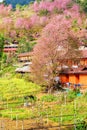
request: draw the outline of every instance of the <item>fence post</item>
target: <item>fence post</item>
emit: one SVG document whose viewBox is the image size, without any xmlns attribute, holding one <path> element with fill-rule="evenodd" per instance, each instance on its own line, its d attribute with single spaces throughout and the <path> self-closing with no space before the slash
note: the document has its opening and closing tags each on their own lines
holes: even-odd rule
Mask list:
<svg viewBox="0 0 87 130">
<path fill-rule="evenodd" d="M 12 107 L 11 109 L 11 121 L 12 119 Z"/>
<path fill-rule="evenodd" d="M 22 120 L 22 130 L 24 130 L 24 120 Z"/>
<path fill-rule="evenodd" d="M 16 113 L 16 128 L 18 128 L 18 115 Z"/>
<path fill-rule="evenodd" d="M 47 114 L 47 126 L 48 124 L 48 112 Z"/>
<path fill-rule="evenodd" d="M 65 99 L 65 104 L 66 106 L 66 101 L 67 103 L 66 98 L 66 94 L 64 95 Z"/>
<path fill-rule="evenodd" d="M 74 100 L 74 130 L 76 130 L 76 100 Z"/>
<path fill-rule="evenodd" d="M 8 97 L 7 99 L 7 110 L 8 108 Z"/>
<path fill-rule="evenodd" d="M 1 124 L 0 128 L 2 128 L 0 130 L 4 130 L 5 129 L 4 122 L 5 121 L 1 120 Z"/>
<path fill-rule="evenodd" d="M 62 106 L 61 109 L 61 114 L 60 112 L 61 116 L 60 121 L 61 127 L 62 125 L 62 119 L 63 121 L 62 114 Z"/>
</svg>

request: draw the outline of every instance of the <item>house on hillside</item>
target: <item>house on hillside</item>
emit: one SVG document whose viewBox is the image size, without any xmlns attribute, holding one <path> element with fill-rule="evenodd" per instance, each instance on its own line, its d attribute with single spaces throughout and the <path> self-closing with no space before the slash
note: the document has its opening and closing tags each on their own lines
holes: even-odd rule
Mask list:
<svg viewBox="0 0 87 130">
<path fill-rule="evenodd" d="M 82 87 L 83 88 L 87 88 L 87 66 L 85 66 L 83 67 L 73 68 L 69 69 L 69 68 L 62 70 L 62 72 L 60 74 L 60 78 L 62 83 L 70 83 L 74 85 L 76 84 L 80 84 Z"/>
<path fill-rule="evenodd" d="M 74 65 L 77 66 L 83 66 L 87 65 L 87 49 L 83 49 L 85 50 L 80 50 L 79 53 L 78 59 L 77 57 L 75 60 L 70 59 L 66 59 L 66 64 L 68 64 L 70 66 Z"/>
<path fill-rule="evenodd" d="M 77 84 L 81 84 L 82 86 L 82 88 L 87 88 L 87 49 L 82 49 L 81 51 L 80 49 L 81 55 L 77 60 L 78 61 L 73 62 L 75 61 L 70 61 L 71 65 L 71 68 L 67 67 L 68 68 L 63 68 L 60 74 L 60 78 L 62 83 L 66 83 Z"/>
<path fill-rule="evenodd" d="M 31 71 L 30 67 L 31 69 L 30 65 L 31 67 L 32 61 L 31 63 L 32 57 L 32 52 L 25 52 L 27 53 L 22 53 L 18 54 L 18 56 L 17 57 L 19 62 L 21 66 L 16 69 L 15 72 L 18 73 L 24 74 L 25 73 L 30 73 Z"/>
<path fill-rule="evenodd" d="M 14 40 L 13 41 L 12 43 L 9 43 L 9 41 L 5 41 L 4 50 L 5 53 L 8 54 L 15 54 L 17 52 L 18 46 L 18 42 Z"/>
<path fill-rule="evenodd" d="M 18 61 L 21 62 L 30 62 L 32 58 L 32 52 L 28 52 L 24 53 L 20 53 L 18 56 Z"/>
<path fill-rule="evenodd" d="M 19 67 L 14 71 L 17 73 L 21 73 L 22 74 L 26 73 L 30 73 L 31 71 L 30 67 L 32 63 L 31 62 L 27 62 L 25 63 L 20 67 Z"/>
<path fill-rule="evenodd" d="M 66 66 L 62 66 L 62 70 L 60 74 L 60 78 L 62 83 L 70 83 L 74 85 L 75 84 L 81 84 L 82 86 L 82 88 L 87 88 L 87 49 L 85 50 L 81 50 L 81 56 L 76 60 L 78 61 L 74 63 L 72 60 L 72 64 L 70 69 L 69 67 L 65 65 Z M 32 60 L 32 52 L 28 52 L 26 53 L 22 53 L 18 55 L 18 61 L 26 63 L 24 62 L 31 62 Z M 22 67 L 20 71 L 20 69 L 16 70 L 16 72 L 21 72 L 25 71 L 24 70 Z M 30 70 L 29 68 L 27 72 L 30 72 Z M 26 72 L 26 71 L 24 72 L 25 74 Z"/>
<path fill-rule="evenodd" d="M 12 54 L 17 52 L 18 45 L 12 44 L 10 45 L 5 45 L 4 47 L 4 51 L 6 54 L 10 54 L 8 53 Z"/>
</svg>

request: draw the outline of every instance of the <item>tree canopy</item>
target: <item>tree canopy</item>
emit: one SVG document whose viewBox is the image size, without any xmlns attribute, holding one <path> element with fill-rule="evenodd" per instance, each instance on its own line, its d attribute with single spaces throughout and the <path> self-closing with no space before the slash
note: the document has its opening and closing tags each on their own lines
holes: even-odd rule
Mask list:
<svg viewBox="0 0 87 130">
<path fill-rule="evenodd" d="M 70 25 L 69 27 L 69 22 L 71 22 L 62 16 L 58 16 L 54 18 L 53 18 L 51 22 L 46 26 L 42 32 L 42 34 L 38 42 L 34 48 L 33 55 L 32 64 L 32 68 L 33 80 L 38 83 L 43 84 L 45 84 L 49 86 L 50 88 L 54 83 L 54 78 L 59 75 L 59 73 L 61 70 L 61 66 L 66 65 L 68 65 L 66 61 L 69 59 L 74 59 L 79 56 L 78 53 L 79 41 L 75 34 L 74 33 L 70 28 L 72 27 Z"/>
</svg>

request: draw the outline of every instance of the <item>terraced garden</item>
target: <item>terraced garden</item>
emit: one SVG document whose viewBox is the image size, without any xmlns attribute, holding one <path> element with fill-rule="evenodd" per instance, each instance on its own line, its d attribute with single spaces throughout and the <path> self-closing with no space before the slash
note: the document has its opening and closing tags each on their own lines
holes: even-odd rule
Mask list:
<svg viewBox="0 0 87 130">
<path fill-rule="evenodd" d="M 68 92 L 56 92 L 52 94 L 43 93 L 41 90 L 41 87 L 33 83 L 29 82 L 27 82 L 23 79 L 14 78 L 10 79 L 1 78 L 0 81 L 0 117 L 1 125 L 0 127 L 3 128 L 11 130 L 20 129 L 25 129 L 29 130 L 38 128 L 39 129 L 55 129 L 55 130 L 59 127 L 62 129 L 72 129 L 72 130 L 76 128 L 78 130 L 81 128 L 85 128 L 83 129 L 86 130 L 87 114 L 87 93 L 84 94 L 79 97 L 78 97 L 73 93 L 71 91 L 67 93 Z M 28 97 L 31 95 L 33 95 L 34 99 Z M 11 127 L 12 125 L 12 129 Z"/>
</svg>

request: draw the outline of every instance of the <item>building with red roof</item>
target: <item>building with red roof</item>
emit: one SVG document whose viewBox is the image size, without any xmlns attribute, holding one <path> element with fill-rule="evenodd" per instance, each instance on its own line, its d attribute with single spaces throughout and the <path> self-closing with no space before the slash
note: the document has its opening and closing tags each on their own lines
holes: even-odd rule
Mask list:
<svg viewBox="0 0 87 130">
<path fill-rule="evenodd" d="M 87 49 L 82 49 L 81 51 L 80 49 L 81 55 L 77 60 L 77 63 L 76 61 L 74 62 L 75 61 L 70 61 L 72 65 L 71 68 L 67 67 L 68 68 L 63 68 L 60 74 L 60 76 L 62 83 L 68 83 L 66 82 L 73 84 L 81 84 L 82 86 L 82 88 L 87 88 Z"/>
<path fill-rule="evenodd" d="M 4 48 L 4 52 L 7 54 L 13 54 L 17 52 L 18 46 L 17 44 L 12 44 L 10 45 L 5 45 Z"/>
</svg>

